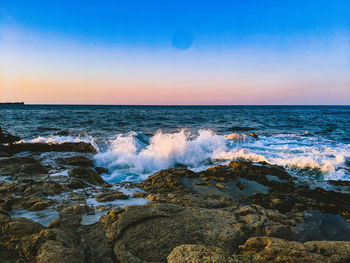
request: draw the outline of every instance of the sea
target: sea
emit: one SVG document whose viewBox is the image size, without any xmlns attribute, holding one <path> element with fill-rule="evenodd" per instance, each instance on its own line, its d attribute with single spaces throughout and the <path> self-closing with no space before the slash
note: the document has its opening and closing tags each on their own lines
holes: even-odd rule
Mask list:
<svg viewBox="0 0 350 263">
<path fill-rule="evenodd" d="M 350 180 L 350 106 L 134 106 L 88 105 L 0 105 L 0 125 L 4 131 L 20 136 L 24 142 L 35 142 L 54 143 L 83 141 L 92 143 L 98 149 L 94 159 L 97 166 L 108 168 L 109 172 L 102 175 L 107 182 L 140 182 L 158 170 L 175 167 L 185 167 L 196 172 L 218 164 L 227 164 L 233 160 L 245 160 L 259 163 L 264 162 L 282 166 L 302 181 L 324 182 L 328 180 Z M 254 138 L 248 134 L 257 134 L 258 139 Z"/>
</svg>

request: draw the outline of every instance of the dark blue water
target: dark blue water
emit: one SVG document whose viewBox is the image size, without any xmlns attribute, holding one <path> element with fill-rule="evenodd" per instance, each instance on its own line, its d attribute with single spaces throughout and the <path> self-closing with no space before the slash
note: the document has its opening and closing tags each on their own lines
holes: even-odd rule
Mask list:
<svg viewBox="0 0 350 263">
<path fill-rule="evenodd" d="M 0 105 L 0 120 L 3 130 L 13 133 L 26 140 L 47 141 L 86 140 L 93 141 L 100 151 L 96 158 L 98 163 L 109 168 L 111 172 L 110 177 L 118 180 L 143 178 L 158 169 L 172 167 L 181 164 L 193 169 L 199 169 L 216 162 L 226 162 L 233 159 L 243 158 L 255 161 L 266 161 L 284 166 L 291 171 L 301 176 L 320 179 L 333 179 L 350 180 L 350 106 L 92 106 L 32 105 L 6 106 Z M 254 140 L 248 136 L 230 142 L 223 136 L 232 133 L 243 134 L 254 133 L 259 136 L 259 140 Z"/>
</svg>

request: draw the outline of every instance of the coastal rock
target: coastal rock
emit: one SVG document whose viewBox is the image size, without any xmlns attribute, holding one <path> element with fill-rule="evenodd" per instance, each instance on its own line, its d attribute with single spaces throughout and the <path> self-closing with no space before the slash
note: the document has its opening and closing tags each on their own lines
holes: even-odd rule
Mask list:
<svg viewBox="0 0 350 263">
<path fill-rule="evenodd" d="M 240 246 L 238 252 L 232 257 L 243 262 L 348 262 L 350 259 L 350 242 L 332 241 L 315 241 L 303 243 L 268 237 L 255 237 L 246 241 L 244 245 Z"/>
<path fill-rule="evenodd" d="M 20 140 L 20 137 L 11 135 L 12 134 L 7 134 L 3 133 L 1 126 L 0 128 L 0 145 L 3 144 L 7 144 L 7 143 L 11 144 L 15 142 Z"/>
<path fill-rule="evenodd" d="M 90 168 L 74 168 L 69 171 L 69 176 L 73 178 L 77 178 L 81 180 L 90 184 L 97 185 L 102 185 L 106 183 L 98 173 L 94 170 Z"/>
<path fill-rule="evenodd" d="M 2 262 L 28 262 L 28 260 L 24 257 L 22 247 L 22 241 L 27 237 L 39 232 L 44 228 L 39 224 L 33 221 L 25 218 L 17 218 L 11 219 L 8 215 L 0 214 L 0 237 L 1 259 Z"/>
<path fill-rule="evenodd" d="M 85 262 L 84 255 L 79 247 L 80 238 L 79 237 L 74 230 L 63 228 L 44 229 L 38 233 L 27 237 L 22 241 L 22 247 L 23 253 L 29 261 L 42 262 Z"/>
<path fill-rule="evenodd" d="M 254 133 L 251 133 L 247 134 L 247 135 L 255 139 L 258 139 L 259 138 L 258 135 L 257 135 Z"/>
<path fill-rule="evenodd" d="M 102 167 L 95 167 L 96 173 L 97 171 L 100 175 L 104 173 L 108 174 L 109 172 L 110 171 L 106 168 Z"/>
<path fill-rule="evenodd" d="M 26 157 L 10 157 L 12 158 L 1 159 L 0 162 L 0 170 L 1 174 L 8 175 L 12 175 L 20 173 L 29 174 L 44 174 L 48 173 L 48 170 L 36 160 L 34 158 Z"/>
<path fill-rule="evenodd" d="M 184 168 L 170 168 L 172 169 L 161 170 L 150 176 L 144 181 L 140 183 L 135 185 L 143 189 L 153 193 L 156 192 L 180 191 L 184 189 L 183 183 L 181 179 L 185 177 L 190 178 L 198 176 L 194 172 Z"/>
<path fill-rule="evenodd" d="M 109 192 L 104 192 L 97 195 L 93 196 L 99 202 L 104 202 L 113 201 L 117 199 L 127 199 L 130 197 L 118 191 L 107 191 Z"/>
<path fill-rule="evenodd" d="M 0 149 L 2 151 L 10 153 L 16 153 L 23 152 L 27 151 L 40 153 L 45 152 L 73 152 L 92 153 L 96 153 L 96 149 L 89 143 L 81 142 L 66 142 L 62 143 L 18 143 L 5 146 L 2 146 Z"/>
<path fill-rule="evenodd" d="M 43 201 L 39 201 L 34 204 L 31 208 L 31 210 L 36 211 L 44 210 L 45 209 L 50 206 L 54 204 L 53 200 L 45 200 Z"/>
<path fill-rule="evenodd" d="M 69 177 L 69 181 L 67 185 L 67 186 L 72 189 L 80 189 L 84 188 L 89 187 L 89 184 L 88 184 L 82 180 L 78 178 L 72 177 L 70 179 Z"/>
<path fill-rule="evenodd" d="M 39 224 L 31 220 L 23 218 L 11 218 L 4 213 L 0 213 L 0 238 L 1 262 L 52 262 L 56 263 L 63 262 L 103 262 L 110 263 L 115 262 L 111 245 L 107 240 L 104 234 L 104 230 L 99 225 L 83 227 L 80 228 L 78 225 L 72 225 L 68 222 L 56 219 L 50 224 L 50 228 L 45 228 Z"/>
<path fill-rule="evenodd" d="M 98 224 L 87 228 L 81 233 L 81 245 L 84 252 L 85 257 L 86 261 L 84 262 L 96 262 L 111 263 L 116 262 L 115 257 L 113 252 L 113 248 L 112 244 L 108 242 L 107 238 L 106 238 L 104 229 Z"/>
<path fill-rule="evenodd" d="M 11 157 L 12 155 L 6 152 L 0 151 L 0 158 L 7 157 Z"/>
<path fill-rule="evenodd" d="M 154 204 L 143 206 L 133 206 L 127 207 L 122 211 L 118 210 L 116 218 L 113 210 L 108 214 L 100 219 L 100 223 L 106 227 L 106 236 L 111 242 L 115 242 L 114 251 L 117 258 L 120 262 L 164 262 L 167 256 L 173 248 L 182 244 L 191 243 L 214 244 L 226 251 L 231 251 L 233 244 L 237 244 L 242 241 L 243 233 L 238 229 L 232 227 L 232 217 L 220 211 L 210 211 L 190 209 L 175 205 L 165 204 Z"/>
<path fill-rule="evenodd" d="M 232 262 L 222 249 L 214 246 L 206 246 L 195 244 L 185 244 L 187 245 L 182 245 L 175 247 L 172 251 L 167 257 L 167 263 L 181 263 L 185 262 L 200 263 L 217 263 L 228 262 L 226 263 Z"/>
<path fill-rule="evenodd" d="M 233 253 L 234 248 L 251 236 L 260 235 L 282 236 L 286 238 L 290 237 L 289 219 L 284 216 L 274 212 L 265 210 L 261 207 L 247 207 L 243 209 L 238 209 L 234 207 L 225 210 L 221 209 L 212 209 L 193 207 L 185 207 L 172 204 L 152 203 L 142 206 L 129 206 L 124 209 L 112 210 L 106 215 L 100 218 L 99 222 L 106 230 L 106 236 L 110 242 L 114 243 L 114 251 L 115 255 L 120 262 L 164 262 L 173 249 L 178 246 L 185 244 L 199 244 L 205 246 L 211 246 L 214 244 L 227 256 Z"/>
<path fill-rule="evenodd" d="M 88 167 L 92 167 L 94 164 L 94 162 L 88 158 L 84 156 L 72 156 L 74 157 L 60 158 L 56 159 L 56 163 L 66 165 L 77 166 Z"/>
</svg>

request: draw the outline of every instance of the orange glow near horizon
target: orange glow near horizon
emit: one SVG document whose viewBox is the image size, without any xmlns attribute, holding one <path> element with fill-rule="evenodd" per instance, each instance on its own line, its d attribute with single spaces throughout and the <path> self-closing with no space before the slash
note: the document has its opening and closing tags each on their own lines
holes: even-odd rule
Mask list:
<svg viewBox="0 0 350 263">
<path fill-rule="evenodd" d="M 86 46 L 82 43 L 71 43 L 67 44 L 63 41 L 54 41 L 46 40 L 42 43 L 42 38 L 34 36 L 30 37 L 23 33 L 6 31 L 6 41 L 0 42 L 0 101 L 23 101 L 29 104 L 125 104 L 191 105 L 202 104 L 221 105 L 234 104 L 350 104 L 350 73 L 346 66 L 349 60 L 341 55 L 349 51 L 346 46 L 343 50 L 335 49 L 327 53 L 320 50 L 310 48 L 306 51 L 295 50 L 289 54 L 282 54 L 267 50 L 245 49 L 226 49 L 215 52 L 208 50 L 193 49 L 183 52 L 168 50 L 134 50 Z"/>
</svg>

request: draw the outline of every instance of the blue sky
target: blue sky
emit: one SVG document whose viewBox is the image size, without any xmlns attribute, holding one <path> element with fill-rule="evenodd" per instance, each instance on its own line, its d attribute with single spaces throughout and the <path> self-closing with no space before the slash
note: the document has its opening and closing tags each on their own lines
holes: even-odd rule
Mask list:
<svg viewBox="0 0 350 263">
<path fill-rule="evenodd" d="M 0 49 L 2 74 L 0 95 L 2 100 L 23 100 L 34 103 L 191 104 L 350 104 L 350 1 L 249 1 L 143 1 L 29 1 L 1 0 L 0 5 Z M 67 92 L 67 97 L 62 95 L 62 91 Z M 79 96 L 85 91 L 85 96 Z"/>
</svg>

